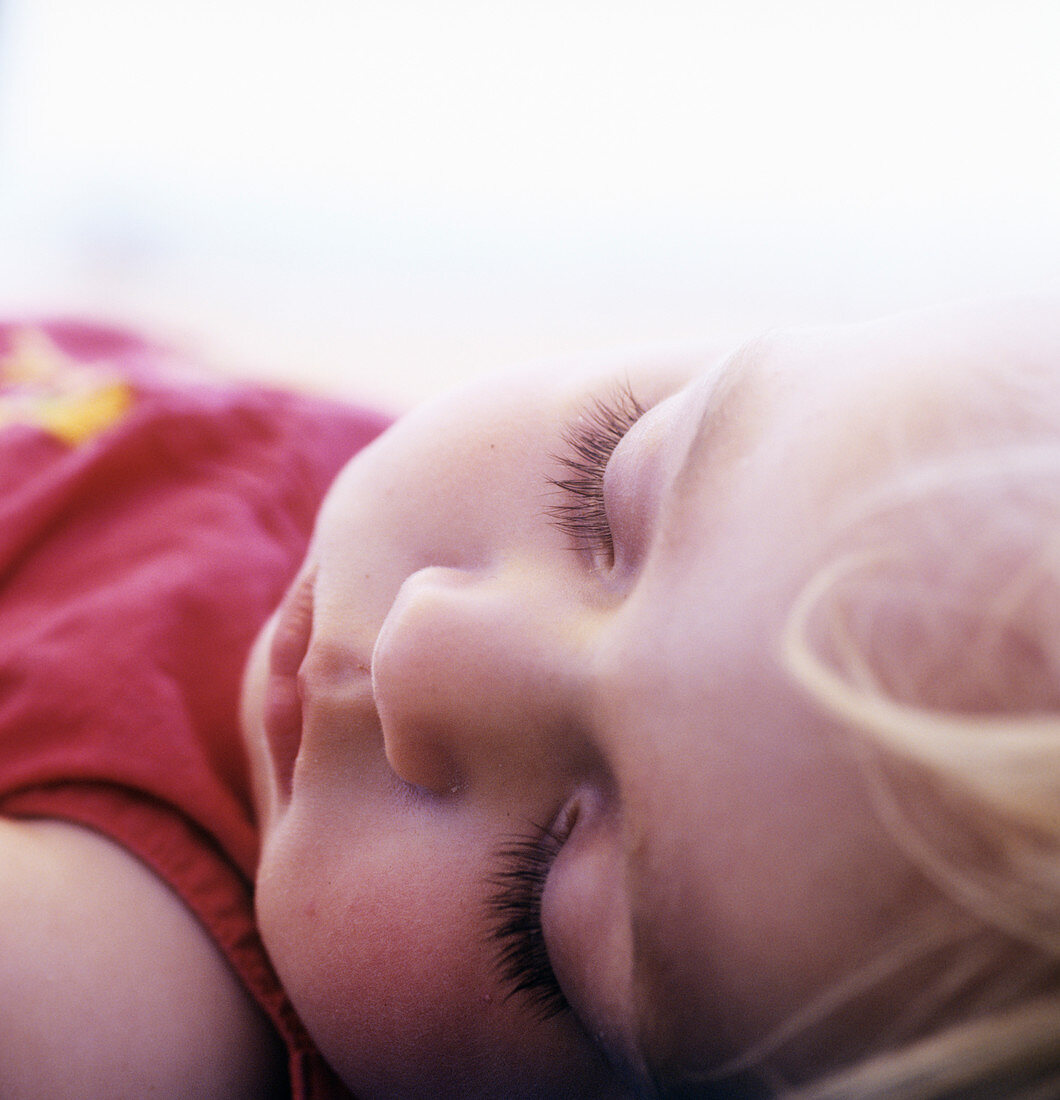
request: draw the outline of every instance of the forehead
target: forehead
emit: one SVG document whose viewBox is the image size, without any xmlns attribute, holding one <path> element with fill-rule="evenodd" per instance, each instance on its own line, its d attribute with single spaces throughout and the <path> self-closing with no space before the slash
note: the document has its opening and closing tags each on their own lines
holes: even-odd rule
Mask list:
<svg viewBox="0 0 1060 1100">
<path fill-rule="evenodd" d="M 996 335 L 980 339 L 948 318 L 941 331 L 918 319 L 890 329 L 862 329 L 768 341 L 746 348 L 721 417 L 704 425 L 694 464 L 661 521 L 664 527 L 628 608 L 603 720 L 621 743 L 619 779 L 628 800 L 628 852 L 641 1000 L 638 1013 L 645 1044 L 661 1061 L 683 1057 L 691 1045 L 705 1061 L 728 1045 L 734 1012 L 717 1004 L 719 996 L 751 995 L 738 970 L 758 967 L 758 984 L 778 1003 L 792 996 L 796 975 L 784 972 L 783 958 L 806 951 L 790 914 L 813 914 L 824 865 L 801 877 L 791 870 L 807 863 L 807 844 L 820 844 L 821 860 L 846 858 L 869 867 L 875 829 L 855 770 L 821 734 L 821 719 L 786 679 L 778 660 L 779 634 L 797 593 L 818 565 L 834 513 L 899 469 L 928 455 L 1012 431 L 1011 410 L 998 405 L 998 375 L 1016 365 Z M 824 834 L 839 828 L 848 847 L 829 845 Z"/>
<path fill-rule="evenodd" d="M 615 697 L 616 722 L 634 747 L 621 761 L 628 890 L 634 946 L 634 1031 L 652 1065 L 717 1064 L 742 1046 L 748 1034 L 763 1033 L 775 1023 L 773 1004 L 795 1005 L 805 974 L 787 963 L 794 958 L 813 972 L 818 963 L 808 960 L 804 938 L 808 921 L 827 918 L 817 887 L 832 877 L 831 860 L 845 858 L 847 841 L 860 861 L 872 846 L 861 841 L 872 831 L 862 819 L 864 800 L 851 766 L 815 728 L 816 717 L 780 678 L 767 651 L 758 650 L 753 631 L 733 632 L 716 648 L 696 690 L 684 689 L 665 676 L 631 675 L 629 693 Z"/>
</svg>

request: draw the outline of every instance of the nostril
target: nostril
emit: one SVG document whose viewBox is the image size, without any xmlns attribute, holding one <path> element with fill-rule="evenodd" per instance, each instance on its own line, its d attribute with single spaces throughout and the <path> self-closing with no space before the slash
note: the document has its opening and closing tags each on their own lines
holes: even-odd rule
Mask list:
<svg viewBox="0 0 1060 1100">
<path fill-rule="evenodd" d="M 466 788 L 466 784 L 453 756 L 429 735 L 417 736 L 385 737 L 386 723 L 384 722 L 385 751 L 388 762 L 394 773 L 406 783 L 440 796 L 456 795 Z"/>
</svg>

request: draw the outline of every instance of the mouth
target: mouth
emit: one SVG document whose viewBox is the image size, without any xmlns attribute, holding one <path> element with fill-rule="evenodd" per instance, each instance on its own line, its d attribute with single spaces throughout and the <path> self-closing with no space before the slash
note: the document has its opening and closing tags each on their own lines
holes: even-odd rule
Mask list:
<svg viewBox="0 0 1060 1100">
<path fill-rule="evenodd" d="M 311 572 L 305 575 L 290 589 L 281 606 L 269 653 L 269 672 L 264 711 L 264 729 L 277 784 L 284 796 L 290 797 L 295 764 L 302 741 L 303 709 L 299 680 L 299 672 L 309 647 L 313 620 L 313 599 L 315 574 Z"/>
</svg>

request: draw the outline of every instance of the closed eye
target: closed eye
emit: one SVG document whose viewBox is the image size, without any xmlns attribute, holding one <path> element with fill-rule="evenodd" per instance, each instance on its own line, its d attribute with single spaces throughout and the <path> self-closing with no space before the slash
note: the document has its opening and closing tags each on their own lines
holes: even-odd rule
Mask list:
<svg viewBox="0 0 1060 1100">
<path fill-rule="evenodd" d="M 547 1019 L 570 1009 L 550 961 L 542 923 L 542 899 L 549 872 L 563 842 L 561 837 L 549 827 L 536 827 L 527 836 L 516 838 L 497 852 L 497 868 L 489 878 L 490 892 L 487 905 L 491 926 L 491 937 L 497 947 L 497 963 L 501 976 L 511 995 L 525 995 L 538 1018 Z"/>
<path fill-rule="evenodd" d="M 604 502 L 604 473 L 612 454 L 625 435 L 646 411 L 625 383 L 605 398 L 596 398 L 564 432 L 565 453 L 554 457 L 563 464 L 567 475 L 549 479 L 549 484 L 560 491 L 561 498 L 547 509 L 547 514 L 555 526 L 570 536 L 572 548 L 578 551 L 588 550 L 600 555 L 607 566 L 613 565 L 615 557 L 613 537 Z"/>
</svg>

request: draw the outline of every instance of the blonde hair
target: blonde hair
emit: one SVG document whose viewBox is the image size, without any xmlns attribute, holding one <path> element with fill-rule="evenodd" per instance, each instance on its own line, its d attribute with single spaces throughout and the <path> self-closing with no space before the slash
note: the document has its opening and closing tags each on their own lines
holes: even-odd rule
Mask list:
<svg viewBox="0 0 1060 1100">
<path fill-rule="evenodd" d="M 767 1065 L 770 1052 L 896 975 L 934 958 L 934 990 L 912 998 L 895 1036 L 859 1065 L 782 1095 L 788 1100 L 1039 1100 L 1060 1096 L 1060 442 L 997 445 L 919 464 L 857 505 L 838 525 L 833 553 L 798 597 L 783 634 L 781 660 L 790 676 L 843 731 L 869 777 L 876 811 L 898 843 L 938 889 L 946 904 L 911 924 L 901 942 L 869 969 L 823 996 L 740 1060 L 743 1066 Z"/>
</svg>

